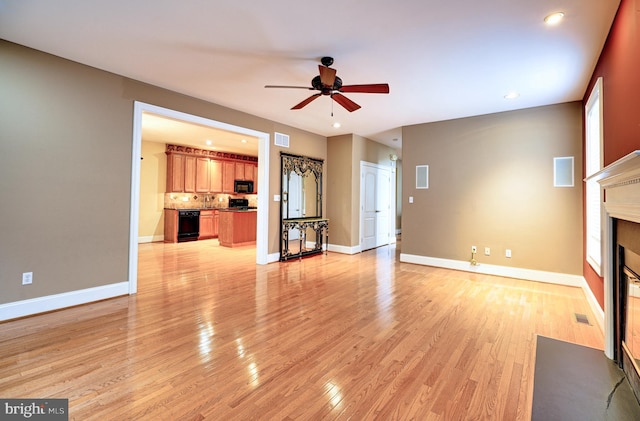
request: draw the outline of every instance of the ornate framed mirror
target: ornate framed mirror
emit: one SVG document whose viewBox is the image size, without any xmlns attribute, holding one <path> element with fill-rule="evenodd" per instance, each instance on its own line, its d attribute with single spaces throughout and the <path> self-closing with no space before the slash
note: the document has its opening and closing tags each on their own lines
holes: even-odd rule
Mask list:
<svg viewBox="0 0 640 421">
<path fill-rule="evenodd" d="M 295 256 L 301 257 L 309 254 L 320 253 L 328 235 L 328 221 L 322 216 L 322 206 L 323 160 L 281 152 L 281 260 L 286 260 Z"/>
</svg>

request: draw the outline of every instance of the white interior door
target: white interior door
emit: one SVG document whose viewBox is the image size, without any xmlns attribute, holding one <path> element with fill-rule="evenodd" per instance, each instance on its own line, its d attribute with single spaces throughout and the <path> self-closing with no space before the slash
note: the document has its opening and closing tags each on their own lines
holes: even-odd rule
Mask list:
<svg viewBox="0 0 640 421">
<path fill-rule="evenodd" d="M 363 193 L 361 196 L 361 248 L 363 251 L 376 247 L 378 234 L 377 232 L 376 209 L 377 168 L 367 165 L 363 165 L 361 169 L 361 190 Z"/>
<path fill-rule="evenodd" d="M 361 238 L 360 245 L 362 251 L 388 244 L 390 243 L 390 232 L 391 227 L 390 220 L 392 210 L 391 206 L 393 202 L 391 197 L 392 193 L 391 183 L 392 179 L 392 173 L 389 169 L 373 164 L 361 162 L 361 211 L 360 220 Z"/>
</svg>

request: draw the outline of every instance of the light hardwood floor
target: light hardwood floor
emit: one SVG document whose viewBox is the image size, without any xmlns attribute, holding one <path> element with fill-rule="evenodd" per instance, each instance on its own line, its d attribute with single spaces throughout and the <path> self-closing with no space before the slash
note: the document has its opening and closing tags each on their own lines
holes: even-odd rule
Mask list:
<svg viewBox="0 0 640 421">
<path fill-rule="evenodd" d="M 396 246 L 384 247 L 352 256 L 333 253 L 290 262 L 256 266 L 254 247 L 228 249 L 217 246 L 217 239 L 184 244 L 141 244 L 139 252 L 139 290 L 137 294 L 0 324 L 0 398 L 69 398 L 71 420 L 323 420 L 327 419 L 528 420 L 531 412 L 536 334 L 602 349 L 603 338 L 581 289 L 398 263 Z M 593 325 L 576 323 L 574 313 L 587 314 Z"/>
</svg>

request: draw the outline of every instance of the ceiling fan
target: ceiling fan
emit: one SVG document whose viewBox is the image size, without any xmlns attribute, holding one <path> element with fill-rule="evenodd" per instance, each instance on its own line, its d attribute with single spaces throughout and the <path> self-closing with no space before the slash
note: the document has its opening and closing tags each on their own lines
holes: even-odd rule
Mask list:
<svg viewBox="0 0 640 421">
<path fill-rule="evenodd" d="M 334 61 L 332 57 L 322 57 L 319 67 L 319 75 L 314 77 L 311 82 L 311 87 L 274 85 L 266 85 L 265 88 L 289 88 L 315 90 L 319 91 L 291 108 L 293 110 L 301 109 L 317 98 L 322 95 L 327 95 L 350 112 L 357 110 L 362 107 L 342 94 L 343 93 L 372 93 L 389 94 L 389 84 L 379 84 L 343 85 L 341 78 L 336 76 L 336 70 L 330 67 Z"/>
</svg>

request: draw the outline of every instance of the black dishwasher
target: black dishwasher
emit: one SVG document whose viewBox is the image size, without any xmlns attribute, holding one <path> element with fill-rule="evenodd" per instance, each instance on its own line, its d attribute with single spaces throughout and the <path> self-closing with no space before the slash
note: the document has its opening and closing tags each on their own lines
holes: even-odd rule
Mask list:
<svg viewBox="0 0 640 421">
<path fill-rule="evenodd" d="M 200 211 L 198 210 L 184 209 L 178 211 L 178 242 L 194 241 L 198 239 L 199 233 L 199 221 Z"/>
</svg>

